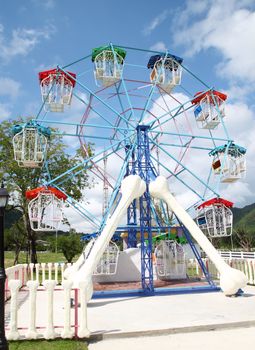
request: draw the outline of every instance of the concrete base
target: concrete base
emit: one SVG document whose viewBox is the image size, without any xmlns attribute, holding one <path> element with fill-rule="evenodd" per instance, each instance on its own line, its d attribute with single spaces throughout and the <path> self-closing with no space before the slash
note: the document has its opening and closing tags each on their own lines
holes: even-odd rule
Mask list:
<svg viewBox="0 0 255 350">
<path fill-rule="evenodd" d="M 229 350 L 252 349 L 254 347 L 255 335 L 255 327 L 249 327 L 247 328 L 221 329 L 222 330 L 213 329 L 189 333 L 157 335 L 147 335 L 136 337 L 117 339 L 108 339 L 92 343 L 89 344 L 89 350 L 115 350 L 119 349 L 124 350 L 149 350 L 162 349 L 181 350 L 179 349 L 197 350 L 201 349 L 212 350 L 218 349 Z"/>
<path fill-rule="evenodd" d="M 145 335 L 149 333 L 166 334 L 191 331 L 208 330 L 222 327 L 241 326 L 255 326 L 255 287 L 247 287 L 244 294 L 239 297 L 226 297 L 222 292 L 216 292 L 200 294 L 170 295 L 138 298 L 106 299 L 95 299 L 90 302 L 88 306 L 88 311 L 89 327 L 92 332 L 92 336 L 98 336 L 102 339 L 112 337 L 133 336 Z"/>
</svg>

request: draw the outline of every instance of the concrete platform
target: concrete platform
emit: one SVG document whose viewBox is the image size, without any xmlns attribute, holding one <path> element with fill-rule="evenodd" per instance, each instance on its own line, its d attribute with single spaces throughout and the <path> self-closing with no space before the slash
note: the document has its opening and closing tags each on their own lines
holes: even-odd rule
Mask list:
<svg viewBox="0 0 255 350">
<path fill-rule="evenodd" d="M 138 298 L 114 299 L 106 299 L 92 300 L 88 306 L 88 326 L 92 333 L 92 338 L 97 339 L 102 339 L 144 336 L 149 334 L 152 335 L 194 332 L 213 329 L 226 329 L 240 327 L 248 327 L 255 326 L 255 287 L 247 287 L 244 294 L 239 297 L 226 297 L 223 293 L 218 292 L 199 294 L 194 294 L 159 296 Z"/>
<path fill-rule="evenodd" d="M 89 319 L 89 327 L 92 332 L 91 342 L 88 350 L 113 350 L 117 349 L 128 350 L 153 350 L 157 349 L 186 350 L 201 349 L 212 350 L 216 348 L 226 350 L 236 350 L 252 348 L 255 346 L 255 287 L 247 287 L 244 294 L 239 297 L 225 297 L 223 293 L 219 292 L 214 293 L 158 296 L 143 298 L 115 299 L 94 300 L 90 302 L 88 311 Z"/>
<path fill-rule="evenodd" d="M 174 334 L 162 336 L 155 336 L 134 338 L 114 339 L 109 339 L 94 343 L 89 343 L 89 350 L 135 350 L 154 350 L 158 349 L 163 350 L 167 349 L 176 350 L 199 350 L 204 349 L 209 350 L 213 350 L 217 349 L 222 350 L 236 350 L 253 349 L 255 342 L 255 327 L 250 328 L 244 328 L 214 331 L 180 334 Z"/>
</svg>

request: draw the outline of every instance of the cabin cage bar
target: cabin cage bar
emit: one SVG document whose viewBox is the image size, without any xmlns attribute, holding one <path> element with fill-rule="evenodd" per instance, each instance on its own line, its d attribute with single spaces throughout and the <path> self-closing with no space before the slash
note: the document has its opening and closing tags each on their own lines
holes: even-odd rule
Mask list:
<svg viewBox="0 0 255 350">
<path fill-rule="evenodd" d="M 12 140 L 14 153 L 14 158 L 18 163 L 19 167 L 33 168 L 37 168 L 42 167 L 44 161 L 46 156 L 47 149 L 48 143 L 48 139 L 50 135 L 50 131 L 48 128 L 42 127 L 31 122 L 24 125 L 17 125 L 12 128 L 14 135 Z"/>
</svg>

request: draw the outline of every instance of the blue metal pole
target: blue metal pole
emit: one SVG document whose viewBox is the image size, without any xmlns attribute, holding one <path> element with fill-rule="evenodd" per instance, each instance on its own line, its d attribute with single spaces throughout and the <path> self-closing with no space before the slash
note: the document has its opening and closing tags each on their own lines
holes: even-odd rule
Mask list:
<svg viewBox="0 0 255 350">
<path fill-rule="evenodd" d="M 156 172 L 154 168 L 150 159 L 150 150 L 148 134 L 149 126 L 141 125 L 137 125 L 137 158 L 135 166 L 140 177 L 145 181 L 146 185 L 146 190 L 144 194 L 139 198 L 140 212 L 140 224 L 141 246 L 141 262 L 142 282 L 142 286 L 144 293 L 149 295 L 154 293 L 153 276 L 152 251 L 152 241 L 151 218 L 151 200 L 149 192 L 149 184 L 150 180 Z M 147 235 L 147 240 L 146 237 L 146 233 Z"/>
<path fill-rule="evenodd" d="M 133 248 L 137 246 L 137 229 L 133 226 L 137 226 L 137 204 L 136 206 L 137 201 L 135 198 L 129 207 L 128 206 L 127 215 L 127 219 L 128 231 L 127 244 L 128 248 Z M 135 174 L 135 166 L 134 168 L 135 160 L 135 153 L 133 149 L 131 157 L 131 161 L 127 162 L 127 167 L 126 176 L 127 176 L 131 174 Z M 126 153 L 131 147 L 131 145 L 126 145 L 125 147 Z"/>
<path fill-rule="evenodd" d="M 86 159 L 70 169 L 53 179 L 46 184 L 49 185 L 54 183 L 60 179 L 64 178 L 65 176 L 70 174 L 82 167 L 82 171 L 86 170 L 86 165 L 92 160 L 96 163 L 103 159 L 105 157 L 101 157 L 100 159 L 95 160 L 95 158 L 99 156 L 104 154 L 104 152 L 109 150 L 113 148 L 115 146 L 125 141 L 128 137 L 127 137 L 115 143 L 97 153 L 97 154 L 90 157 Z"/>
<path fill-rule="evenodd" d="M 129 94 L 128 94 L 125 82 L 124 78 L 123 80 L 123 76 L 121 73 L 121 82 L 123 86 L 127 100 L 128 100 L 128 103 L 131 111 L 131 115 L 132 115 L 134 119 L 135 117 L 132 104 L 130 100 Z M 111 42 L 110 44 L 114 57 L 117 62 L 118 62 L 115 51 L 114 52 L 114 48 Z M 119 93 L 118 96 L 119 98 Z M 125 65 L 125 62 L 124 63 Z"/>
<path fill-rule="evenodd" d="M 165 135 L 180 136 L 185 137 L 189 137 L 193 139 L 197 138 L 198 139 L 206 139 L 211 140 L 211 137 L 205 136 L 195 135 L 189 134 L 177 133 L 162 131 L 156 131 L 153 127 L 153 130 L 149 132 L 152 133 L 153 133 Z M 233 143 L 233 140 L 231 140 L 223 138 L 214 137 L 213 139 L 217 141 L 226 141 L 224 142 L 232 141 Z"/>
</svg>

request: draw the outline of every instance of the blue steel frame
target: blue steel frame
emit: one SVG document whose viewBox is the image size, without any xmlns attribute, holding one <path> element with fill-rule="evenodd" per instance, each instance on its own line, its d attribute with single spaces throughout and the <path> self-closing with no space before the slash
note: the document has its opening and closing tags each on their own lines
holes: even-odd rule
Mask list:
<svg viewBox="0 0 255 350">
<path fill-rule="evenodd" d="M 137 125 L 137 159 L 135 163 L 135 167 L 137 172 L 141 178 L 145 181 L 146 185 L 146 190 L 144 194 L 139 198 L 140 212 L 140 224 L 141 246 L 141 272 L 142 288 L 145 294 L 153 294 L 154 290 L 153 279 L 152 247 L 152 238 L 151 215 L 151 199 L 149 191 L 149 186 L 150 180 L 156 177 L 156 170 L 150 158 L 150 147 L 148 134 L 149 126 L 143 125 Z M 147 238 L 145 237 L 147 234 Z"/>
<path fill-rule="evenodd" d="M 127 241 L 127 247 L 129 248 L 133 248 L 137 247 L 137 228 L 136 230 L 137 222 L 137 201 L 135 198 L 129 207 L 128 206 L 127 215 L 128 234 Z M 131 174 L 135 174 L 134 163 L 135 165 L 135 153 L 133 149 L 131 159 L 127 164 L 127 169 L 126 176 L 130 175 Z M 130 149 L 131 145 L 126 145 L 125 148 L 126 152 Z"/>
</svg>

